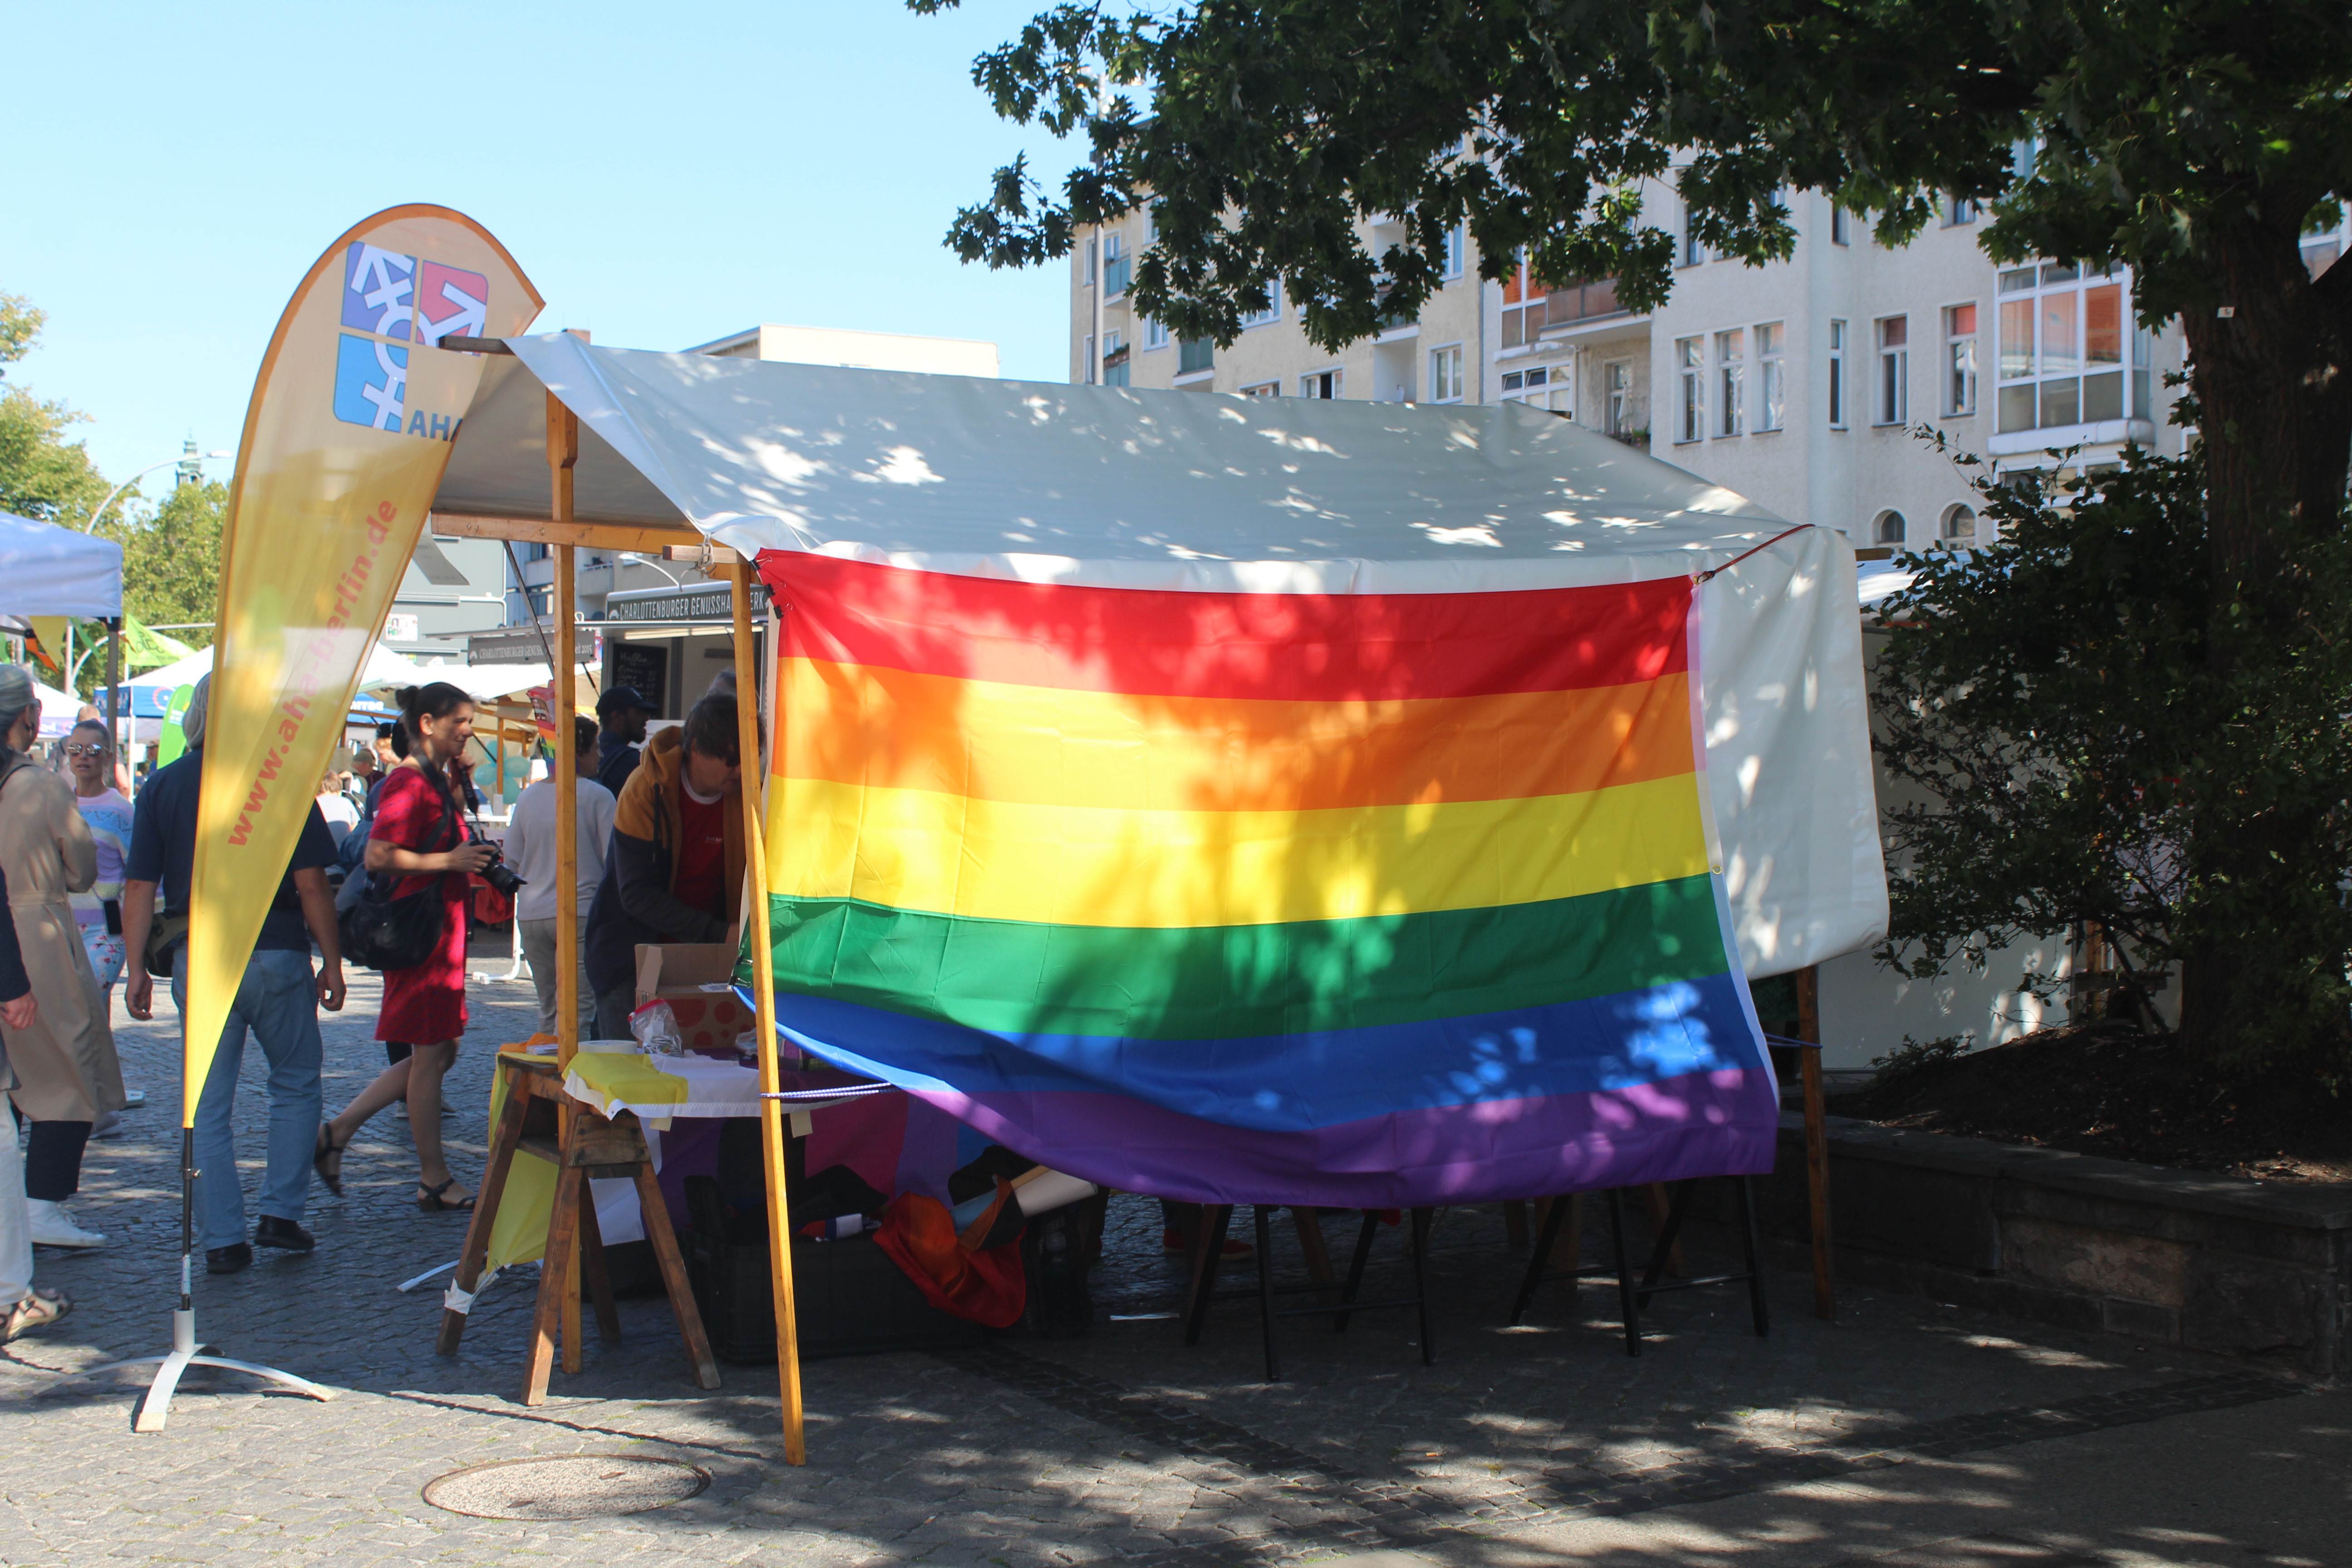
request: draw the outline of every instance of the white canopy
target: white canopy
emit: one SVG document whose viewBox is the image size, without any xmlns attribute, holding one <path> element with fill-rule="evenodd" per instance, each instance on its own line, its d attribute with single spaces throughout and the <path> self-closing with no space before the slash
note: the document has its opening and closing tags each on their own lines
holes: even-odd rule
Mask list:
<svg viewBox="0 0 2352 1568">
<path fill-rule="evenodd" d="M 1869 752 L 1852 545 L 1832 530 L 1795 527 L 1740 496 L 1549 414 L 1514 404 L 1475 406 L 1251 398 L 913 374 L 610 349 L 562 334 L 509 340 L 517 359 L 492 359 L 457 437 L 435 511 L 519 520 L 547 517 L 544 391 L 553 391 L 583 421 L 575 513 L 581 521 L 696 530 L 740 552 L 803 551 L 971 574 L 1154 589 L 1413 593 L 1632 581 L 1696 573 L 1756 552 L 1700 590 L 1706 763 L 1739 943 L 1751 974 L 1780 973 L 1868 944 L 1884 931 L 1887 910 Z"/>
<path fill-rule="evenodd" d="M 413 661 L 378 644 L 372 646 L 360 684 L 362 690 L 417 684 L 433 678 Z M 125 688 L 148 688 L 166 691 L 198 681 L 214 670 L 214 649 L 206 647 L 161 668 L 147 671 L 124 682 Z"/>
<path fill-rule="evenodd" d="M 0 511 L 0 613 L 21 616 L 60 616 L 105 620 L 122 615 L 122 549 L 112 541 Z"/>
</svg>

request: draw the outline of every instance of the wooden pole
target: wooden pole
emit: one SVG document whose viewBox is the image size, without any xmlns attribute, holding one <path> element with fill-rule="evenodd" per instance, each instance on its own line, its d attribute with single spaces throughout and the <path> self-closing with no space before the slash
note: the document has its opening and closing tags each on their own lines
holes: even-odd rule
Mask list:
<svg viewBox="0 0 2352 1568">
<path fill-rule="evenodd" d="M 578 1008 L 580 934 L 577 899 L 579 873 L 576 837 L 576 763 L 572 737 L 574 704 L 572 665 L 576 644 L 573 545 L 561 542 L 551 546 L 555 632 L 562 646 L 552 679 L 555 739 L 551 773 L 556 789 L 558 1010 L 559 1070 L 567 1068 L 579 1046 Z M 551 393 L 547 400 L 547 447 L 551 475 L 552 517 L 561 524 L 572 521 L 575 470 L 580 449 L 577 417 Z"/>
<path fill-rule="evenodd" d="M 760 684 L 751 616 L 752 570 L 749 561 L 738 560 L 730 568 L 744 838 L 751 891 L 744 915 L 753 973 L 756 1049 L 762 1096 L 772 1095 L 780 1086 L 763 826 L 764 784 L 768 770 L 761 754 Z M 768 1196 L 768 1222 L 781 1398 L 787 1461 L 794 1466 L 807 1463 L 794 1304 L 785 1151 L 785 1115 L 780 1100 L 761 1099 L 761 1146 Z M 781 721 L 772 728 L 781 750 Z M 781 627 L 780 614 L 770 626 Z"/>
<path fill-rule="evenodd" d="M 1807 966 L 1796 973 L 1800 1034 L 1811 1045 L 1799 1052 L 1805 1140 L 1815 1294 L 1815 1315 L 1823 1321 L 1833 1320 L 1835 1311 L 1832 1245 L 1829 1205 L 1829 1158 L 1826 1140 L 1825 1104 L 1820 1051 L 1821 1032 L 1817 966 Z"/>
</svg>

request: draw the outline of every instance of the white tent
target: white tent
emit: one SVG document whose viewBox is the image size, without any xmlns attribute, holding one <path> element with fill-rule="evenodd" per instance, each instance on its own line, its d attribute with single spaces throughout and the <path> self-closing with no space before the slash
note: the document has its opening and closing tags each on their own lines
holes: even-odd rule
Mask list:
<svg viewBox="0 0 2352 1568">
<path fill-rule="evenodd" d="M 371 647 L 360 685 L 364 691 L 415 684 L 433 678 L 415 662 L 377 644 Z M 199 680 L 213 671 L 214 651 L 206 647 L 163 667 L 145 672 L 122 683 L 129 689 L 148 689 L 166 692 Z"/>
<path fill-rule="evenodd" d="M 1742 956 L 1751 974 L 1781 973 L 1870 943 L 1886 922 L 1850 544 L 1832 530 L 1793 527 L 1741 497 L 1553 416 L 1516 405 L 1462 406 L 1249 398 L 925 375 L 615 350 L 562 334 L 510 340 L 515 357 L 490 360 L 435 501 L 436 529 L 486 533 L 547 517 L 546 392 L 552 391 L 582 421 L 574 518 L 664 539 L 706 537 L 743 552 L 811 552 L 978 575 L 1146 588 L 1412 593 L 1639 581 L 1741 563 L 1700 589 L 1706 762 Z"/>
<path fill-rule="evenodd" d="M 105 621 L 122 616 L 122 550 L 115 542 L 0 511 L 0 613 L 19 616 L 60 616 Z"/>
</svg>

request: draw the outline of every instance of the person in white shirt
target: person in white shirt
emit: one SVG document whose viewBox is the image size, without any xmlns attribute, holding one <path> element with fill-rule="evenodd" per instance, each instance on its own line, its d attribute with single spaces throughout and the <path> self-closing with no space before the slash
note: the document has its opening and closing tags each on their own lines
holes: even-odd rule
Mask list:
<svg viewBox="0 0 2352 1568">
<path fill-rule="evenodd" d="M 557 951 L 557 780 L 551 775 L 526 788 L 515 804 L 504 842 L 505 861 L 525 882 L 515 902 L 521 943 L 537 994 L 541 1033 L 557 1033 L 559 961 Z M 599 730 L 593 719 L 575 715 L 576 772 L 577 906 L 583 931 L 594 892 L 601 880 L 614 814 L 615 796 L 595 779 Z M 577 972 L 581 1037 L 593 1035 L 593 997 L 576 948 L 568 957 Z"/>
<path fill-rule="evenodd" d="M 316 804 L 336 846 L 340 850 L 348 833 L 360 823 L 360 812 L 344 790 L 345 775 L 331 770 L 322 778 Z"/>
</svg>

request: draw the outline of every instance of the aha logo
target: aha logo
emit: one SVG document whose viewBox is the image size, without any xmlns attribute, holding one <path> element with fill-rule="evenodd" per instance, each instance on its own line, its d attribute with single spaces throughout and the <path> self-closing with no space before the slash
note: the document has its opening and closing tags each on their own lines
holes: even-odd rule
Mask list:
<svg viewBox="0 0 2352 1568">
<path fill-rule="evenodd" d="M 453 438 L 459 420 L 450 415 L 408 410 L 405 400 L 411 343 L 436 346 L 446 335 L 482 335 L 487 326 L 488 281 L 482 275 L 355 241 L 347 252 L 341 301 L 341 324 L 347 330 L 339 335 L 332 407 L 339 421 L 447 441 Z"/>
</svg>

